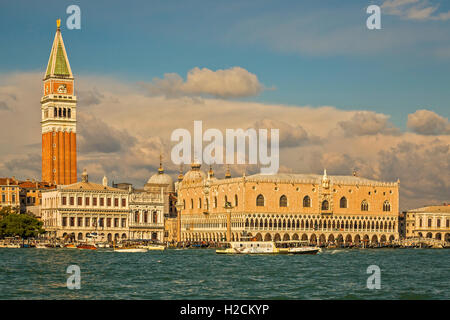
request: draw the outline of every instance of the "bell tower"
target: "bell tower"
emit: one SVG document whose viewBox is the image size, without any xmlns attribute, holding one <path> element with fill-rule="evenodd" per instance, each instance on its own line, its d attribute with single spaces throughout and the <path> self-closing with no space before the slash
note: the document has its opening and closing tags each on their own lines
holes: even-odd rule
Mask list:
<svg viewBox="0 0 450 320">
<path fill-rule="evenodd" d="M 43 94 L 41 102 L 42 154 L 42 180 L 57 185 L 65 185 L 75 183 L 77 179 L 76 134 L 76 107 L 77 101 L 74 92 L 74 80 L 65 48 L 60 29 L 60 21 L 58 18 L 57 23 L 57 28 L 52 47 L 44 79 Z"/>
</svg>

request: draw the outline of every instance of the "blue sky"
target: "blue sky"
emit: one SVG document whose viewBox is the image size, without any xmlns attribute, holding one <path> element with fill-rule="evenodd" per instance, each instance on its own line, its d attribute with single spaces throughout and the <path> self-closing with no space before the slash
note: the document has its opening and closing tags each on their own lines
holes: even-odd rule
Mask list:
<svg viewBox="0 0 450 320">
<path fill-rule="evenodd" d="M 323 1 L 16 1 L 2 2 L 0 14 L 0 39 L 2 46 L 0 53 L 0 72 L 45 70 L 55 29 L 55 20 L 61 17 L 63 35 L 73 71 L 76 77 L 89 74 L 113 76 L 127 82 L 149 82 L 155 77 L 163 77 L 164 73 L 174 72 L 184 77 L 193 67 L 204 67 L 214 70 L 239 66 L 257 75 L 260 82 L 270 89 L 259 95 L 244 100 L 292 105 L 331 105 L 343 109 L 367 110 L 390 114 L 395 125 L 405 129 L 408 114 L 422 108 L 430 109 L 445 117 L 450 117 L 450 92 L 449 88 L 450 60 L 450 19 L 432 19 L 440 14 L 450 11 L 450 4 L 429 0 L 417 0 L 418 5 L 436 8 L 428 18 L 414 19 L 382 9 L 382 30 L 369 31 L 364 24 L 368 16 L 364 11 L 369 4 L 382 5 L 384 1 L 355 0 L 349 1 L 327 0 Z M 67 30 L 65 25 L 67 5 L 76 4 L 81 8 L 81 30 Z M 398 7 L 405 12 L 409 7 Z"/>
</svg>

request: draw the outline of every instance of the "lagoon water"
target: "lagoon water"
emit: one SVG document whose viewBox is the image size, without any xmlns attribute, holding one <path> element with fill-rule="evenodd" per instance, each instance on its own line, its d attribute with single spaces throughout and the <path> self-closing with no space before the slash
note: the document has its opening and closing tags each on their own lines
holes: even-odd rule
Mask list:
<svg viewBox="0 0 450 320">
<path fill-rule="evenodd" d="M 0 248 L 0 299 L 450 299 L 450 249 L 329 249 L 318 255 L 274 255 L 270 256 L 228 255 L 217 255 L 210 249 L 166 250 L 162 252 L 132 253 L 117 253 L 103 248 L 95 251 L 72 249 L 16 249 Z M 69 265 L 78 265 L 81 270 L 81 290 L 69 290 L 65 284 L 70 275 L 65 272 Z M 367 269 L 372 264 L 381 268 L 381 289 L 367 289 Z"/>
</svg>

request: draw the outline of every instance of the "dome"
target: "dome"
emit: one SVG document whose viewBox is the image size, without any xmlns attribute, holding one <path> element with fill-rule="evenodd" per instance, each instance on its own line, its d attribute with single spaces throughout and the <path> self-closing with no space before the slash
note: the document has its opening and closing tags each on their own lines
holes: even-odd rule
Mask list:
<svg viewBox="0 0 450 320">
<path fill-rule="evenodd" d="M 173 180 L 168 174 L 164 173 L 164 168 L 163 170 L 162 165 L 160 162 L 160 166 L 157 173 L 153 174 L 148 180 L 146 184 L 144 189 L 157 188 L 163 187 L 167 187 L 166 191 L 173 192 L 174 190 L 174 185 Z"/>
<path fill-rule="evenodd" d="M 200 164 L 197 164 L 195 163 L 191 165 L 191 170 L 190 170 L 185 174 L 183 179 L 182 182 L 185 183 L 194 183 L 203 182 L 206 178 L 206 174 L 202 171 L 200 169 Z"/>
</svg>

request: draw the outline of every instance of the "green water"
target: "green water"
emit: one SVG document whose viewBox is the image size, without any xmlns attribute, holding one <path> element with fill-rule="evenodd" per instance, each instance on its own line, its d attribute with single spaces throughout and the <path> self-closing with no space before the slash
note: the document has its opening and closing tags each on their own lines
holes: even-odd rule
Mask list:
<svg viewBox="0 0 450 320">
<path fill-rule="evenodd" d="M 0 248 L 0 299 L 450 299 L 450 249 L 423 249 L 327 250 L 318 255 L 275 255 L 271 256 L 217 255 L 209 249 L 168 250 L 161 252 L 133 253 L 117 253 L 103 249 L 95 251 L 72 249 L 14 249 Z M 66 273 L 67 266 L 76 264 L 81 270 L 81 290 L 67 290 L 66 281 L 70 275 Z M 367 268 L 371 265 L 378 265 L 381 270 L 381 289 L 371 290 L 367 288 Z"/>
</svg>

